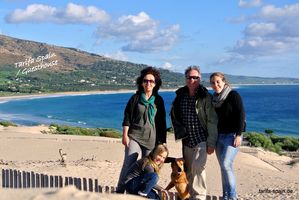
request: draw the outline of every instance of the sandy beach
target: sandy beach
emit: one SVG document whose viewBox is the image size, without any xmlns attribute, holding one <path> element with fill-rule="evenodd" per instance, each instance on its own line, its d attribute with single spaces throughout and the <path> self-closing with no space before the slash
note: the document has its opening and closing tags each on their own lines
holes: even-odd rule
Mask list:
<svg viewBox="0 0 299 200">
<path fill-rule="evenodd" d="M 99 179 L 99 185 L 106 186 L 116 186 L 118 177 L 123 159 L 123 153 L 124 149 L 120 139 L 116 139 L 100 137 L 60 135 L 46 134 L 41 133 L 42 130 L 48 130 L 48 126 L 35 126 L 33 127 L 22 126 L 18 127 L 0 127 L 0 163 L 1 169 L 14 169 L 26 171 L 31 171 L 53 175 L 94 178 Z M 299 168 L 298 164 L 292 166 L 288 164 L 291 158 L 264 151 L 256 148 L 242 147 L 240 152 L 237 156 L 234 166 L 237 178 L 237 188 L 240 199 L 298 199 L 299 195 Z M 87 195 L 88 199 L 99 198 L 104 199 L 103 195 L 93 194 L 83 194 L 86 192 L 78 191 L 74 188 L 64 188 L 57 191 L 47 191 L 35 189 L 31 192 L 22 191 L 22 190 L 1 189 L 0 198 L 4 196 L 9 196 L 9 199 L 19 199 L 16 195 L 24 195 L 24 199 L 45 199 L 44 195 L 48 195 L 47 199 L 59 199 L 61 195 L 73 195 L 79 193 L 78 196 Z M 215 154 L 208 157 L 207 169 L 208 195 L 221 196 L 221 191 L 220 171 Z M 170 156 L 175 157 L 181 157 L 181 143 L 174 141 L 173 135 L 169 135 L 167 142 L 170 152 Z M 161 174 L 161 178 L 159 184 L 165 187 L 169 183 L 171 169 L 169 164 L 165 164 Z M 66 166 L 62 166 L 60 162 L 59 148 L 67 154 L 66 162 Z M 108 199 L 121 199 L 122 197 L 117 198 L 113 195 Z"/>
</svg>

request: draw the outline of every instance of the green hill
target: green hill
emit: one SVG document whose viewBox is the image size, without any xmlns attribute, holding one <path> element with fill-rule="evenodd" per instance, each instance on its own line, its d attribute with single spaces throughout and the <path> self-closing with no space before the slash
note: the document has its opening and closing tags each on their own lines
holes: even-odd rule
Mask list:
<svg viewBox="0 0 299 200">
<path fill-rule="evenodd" d="M 38 42 L 18 39 L 2 35 L 0 35 L 0 95 L 5 95 L 19 93 L 47 93 L 52 92 L 75 91 L 109 90 L 130 89 L 135 89 L 135 81 L 142 68 L 147 67 L 145 64 L 138 64 L 111 59 L 106 57 L 72 48 L 61 47 Z M 299 79 L 282 79 L 236 76 L 229 76 L 228 78 L 232 84 L 241 84 L 286 83 L 299 83 Z M 162 88 L 177 88 L 184 84 L 184 79 L 183 74 L 170 71 L 164 69 L 160 69 L 163 82 Z M 203 80 L 207 82 L 209 74 L 203 74 Z"/>
</svg>

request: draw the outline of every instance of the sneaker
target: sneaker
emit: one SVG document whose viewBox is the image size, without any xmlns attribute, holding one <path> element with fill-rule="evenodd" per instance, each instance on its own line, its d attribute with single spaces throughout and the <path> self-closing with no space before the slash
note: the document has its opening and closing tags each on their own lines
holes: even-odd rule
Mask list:
<svg viewBox="0 0 299 200">
<path fill-rule="evenodd" d="M 145 197 L 147 196 L 147 194 L 140 191 L 138 191 L 138 195 Z"/>
</svg>

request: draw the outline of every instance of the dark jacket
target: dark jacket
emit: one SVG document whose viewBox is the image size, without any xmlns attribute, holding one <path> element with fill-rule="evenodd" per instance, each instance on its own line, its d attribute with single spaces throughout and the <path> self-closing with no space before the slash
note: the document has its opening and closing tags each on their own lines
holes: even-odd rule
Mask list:
<svg viewBox="0 0 299 200">
<path fill-rule="evenodd" d="M 212 98 L 207 89 L 201 85 L 199 85 L 196 95 L 196 106 L 195 104 L 197 114 L 200 122 L 207 134 L 207 145 L 211 147 L 215 147 L 218 135 L 217 128 L 218 119 L 215 111 L 212 104 Z M 183 125 L 181 113 L 180 108 L 180 103 L 185 93 L 189 93 L 188 87 L 184 86 L 176 91 L 176 97 L 173 103 L 170 115 L 171 117 L 171 122 L 173 127 L 176 140 L 186 138 L 188 135 L 185 128 Z"/>
<path fill-rule="evenodd" d="M 166 143 L 166 113 L 163 99 L 159 94 L 155 93 L 154 92 L 155 98 L 155 104 L 157 111 L 155 117 L 156 138 L 156 145 L 162 143 Z M 141 93 L 137 91 L 130 99 L 125 109 L 124 115 L 124 119 L 122 125 L 125 126 L 131 126 L 135 120 L 134 116 L 137 116 L 136 112 L 138 111 L 137 106 Z"/>
<path fill-rule="evenodd" d="M 235 133 L 240 136 L 242 132 L 245 131 L 245 113 L 241 97 L 237 91 L 232 90 L 219 108 L 215 108 L 216 112 L 218 116 L 218 132 L 221 133 Z"/>
</svg>

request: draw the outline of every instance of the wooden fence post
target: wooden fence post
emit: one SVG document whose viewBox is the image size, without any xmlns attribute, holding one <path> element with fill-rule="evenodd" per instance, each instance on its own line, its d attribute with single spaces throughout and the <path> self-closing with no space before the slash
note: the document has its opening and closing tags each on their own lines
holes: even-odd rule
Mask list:
<svg viewBox="0 0 299 200">
<path fill-rule="evenodd" d="M 78 178 L 78 182 L 79 190 L 82 190 L 82 185 L 81 178 Z"/>
<path fill-rule="evenodd" d="M 14 184 L 14 188 L 18 188 L 17 184 L 18 182 L 17 170 L 13 170 L 13 177 L 14 181 L 13 179 Z"/>
<path fill-rule="evenodd" d="M 49 176 L 48 175 L 44 175 L 44 187 L 48 188 L 49 186 Z"/>
<path fill-rule="evenodd" d="M 68 179 L 69 181 L 68 177 L 65 177 L 65 181 L 64 182 L 66 187 L 67 185 L 68 187 L 69 183 Z"/>
<path fill-rule="evenodd" d="M 105 192 L 107 193 L 111 192 L 108 190 L 110 190 L 109 186 L 105 186 Z"/>
<path fill-rule="evenodd" d="M 5 171 L 6 170 L 2 169 L 2 188 L 6 187 L 5 186 L 5 176 L 6 178 L 5 174 Z"/>
<path fill-rule="evenodd" d="M 22 171 L 23 184 L 23 188 L 27 188 L 26 176 L 26 172 Z"/>
<path fill-rule="evenodd" d="M 58 176 L 54 176 L 55 189 L 56 188 L 58 188 Z"/>
<path fill-rule="evenodd" d="M 31 178 L 32 188 L 35 188 L 36 182 L 35 178 L 35 174 L 32 170 L 31 172 Z"/>
<path fill-rule="evenodd" d="M 62 176 L 60 176 L 58 177 L 59 181 L 59 188 L 62 188 L 63 186 L 63 180 Z"/>
<path fill-rule="evenodd" d="M 8 188 L 9 186 L 9 171 L 7 168 L 5 171 L 5 187 Z"/>
<path fill-rule="evenodd" d="M 88 180 L 89 190 L 89 192 L 93 192 L 93 181 L 90 177 Z"/>
<path fill-rule="evenodd" d="M 99 189 L 99 193 L 103 193 L 103 187 L 99 185 L 98 187 Z"/>
<path fill-rule="evenodd" d="M 74 185 L 73 178 L 71 177 L 69 177 L 69 185 Z"/>
<path fill-rule="evenodd" d="M 12 188 L 13 188 L 13 171 L 11 168 L 9 171 L 9 187 Z"/>
<path fill-rule="evenodd" d="M 44 174 L 41 174 L 40 176 L 41 184 L 41 188 L 44 188 Z"/>
<path fill-rule="evenodd" d="M 54 186 L 54 178 L 51 174 L 50 179 L 50 188 L 53 188 Z"/>
<path fill-rule="evenodd" d="M 41 187 L 40 175 L 38 172 L 36 175 L 36 187 L 39 188 Z"/>
<path fill-rule="evenodd" d="M 83 179 L 83 190 L 86 191 L 87 191 L 87 181 L 85 177 Z"/>
<path fill-rule="evenodd" d="M 27 188 L 30 188 L 30 173 L 29 172 L 25 172 L 26 174 L 26 182 Z"/>
<path fill-rule="evenodd" d="M 21 171 L 19 171 L 17 172 L 18 176 L 18 188 L 22 188 L 22 178 Z"/>
</svg>

